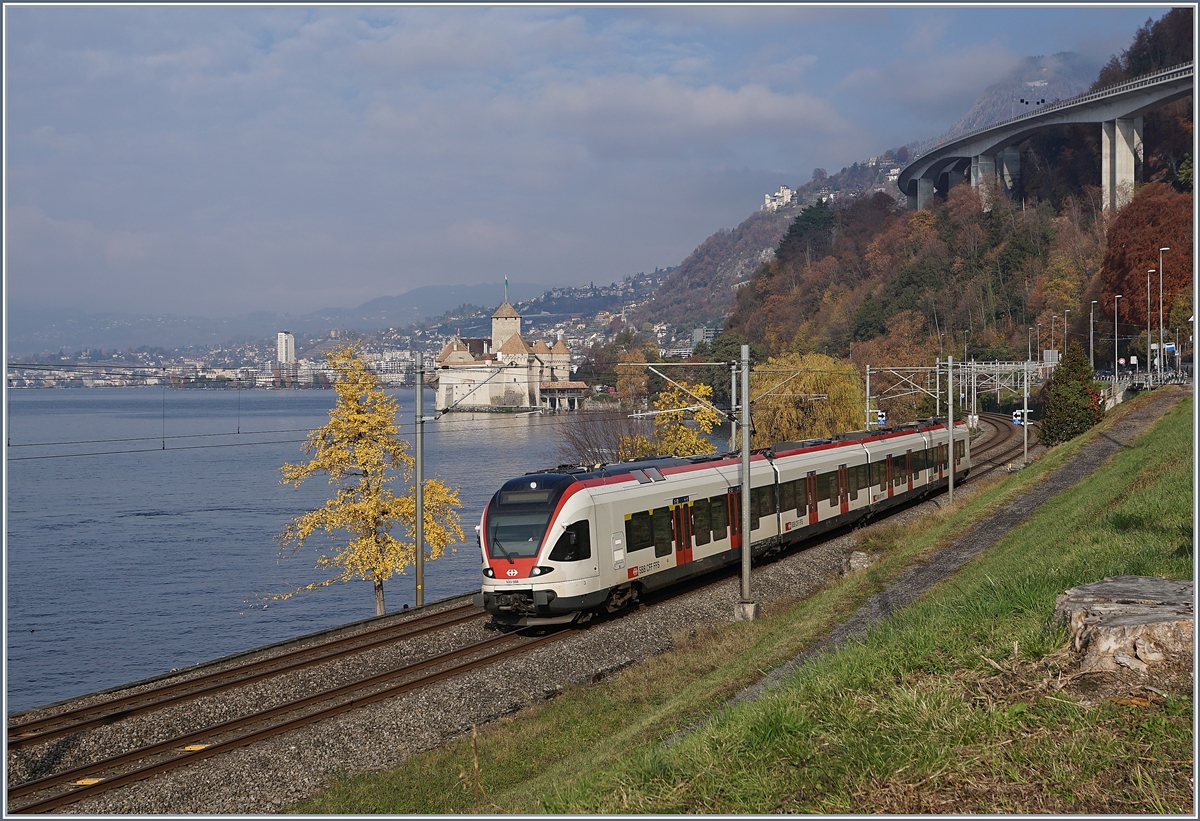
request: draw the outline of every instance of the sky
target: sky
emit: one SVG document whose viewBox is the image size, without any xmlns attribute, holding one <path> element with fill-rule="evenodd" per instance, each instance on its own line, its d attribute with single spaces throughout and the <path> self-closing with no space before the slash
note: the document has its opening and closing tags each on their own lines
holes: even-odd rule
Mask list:
<svg viewBox="0 0 1200 821">
<path fill-rule="evenodd" d="M 301 314 L 328 307 L 348 307 L 422 286 L 518 281 L 552 286 L 615 282 L 640 271 L 677 265 L 710 234 L 734 227 L 760 207 L 765 193 L 809 181 L 816 166 L 831 171 L 945 131 L 969 109 L 977 96 L 1027 56 L 1074 51 L 1102 63 L 1128 46 L 1137 27 L 1166 13 L 1166 6 L 527 6 L 23 6 L 5 5 L 5 296 L 7 310 L 69 314 L 119 312 L 231 317 L 256 311 Z"/>
</svg>

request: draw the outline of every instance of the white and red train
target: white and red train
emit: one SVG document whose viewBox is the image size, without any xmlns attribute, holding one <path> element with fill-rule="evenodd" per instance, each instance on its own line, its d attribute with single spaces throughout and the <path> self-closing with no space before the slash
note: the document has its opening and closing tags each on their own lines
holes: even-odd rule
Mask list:
<svg viewBox="0 0 1200 821">
<path fill-rule="evenodd" d="M 483 565 L 482 591 L 474 599 L 501 623 L 515 626 L 564 623 L 599 610 L 617 611 L 642 594 L 742 560 L 740 455 L 655 459 L 531 473 L 505 482 L 486 506 L 478 529 Z M 828 439 L 781 443 L 751 456 L 751 549 L 754 556 L 797 543 L 945 487 L 949 480 L 949 436 L 945 420 L 933 418 L 893 429 L 847 433 Z M 970 468 L 969 433 L 960 421 L 954 430 L 954 481 L 964 479 Z"/>
</svg>

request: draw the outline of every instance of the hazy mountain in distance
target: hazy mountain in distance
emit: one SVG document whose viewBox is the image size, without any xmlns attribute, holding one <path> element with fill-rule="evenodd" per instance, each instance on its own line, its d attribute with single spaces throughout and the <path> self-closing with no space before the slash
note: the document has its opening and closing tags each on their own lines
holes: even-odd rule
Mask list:
<svg viewBox="0 0 1200 821">
<path fill-rule="evenodd" d="M 1086 92 L 1093 82 L 1101 66 L 1101 62 L 1072 52 L 1063 52 L 1049 56 L 1026 57 L 1005 79 L 986 88 L 969 111 L 945 133 L 937 137 L 908 144 L 911 151 L 918 155 L 941 143 L 1036 109 L 1040 100 L 1050 103 L 1070 98 Z M 1028 105 L 1021 100 L 1031 101 Z"/>
<path fill-rule="evenodd" d="M 227 318 L 212 318 L 164 313 L 155 315 L 111 313 L 70 316 L 45 310 L 31 311 L 8 306 L 8 350 L 13 353 L 100 348 L 112 349 L 147 346 L 171 349 L 196 345 L 209 345 L 236 339 L 261 339 L 282 331 L 317 333 L 340 327 L 365 332 L 400 326 L 435 318 L 465 303 L 497 307 L 504 299 L 504 283 L 420 287 L 396 296 L 380 297 L 353 308 L 326 308 L 302 316 L 263 311 Z M 509 283 L 508 292 L 510 301 L 529 299 L 546 292 L 548 286 L 528 283 Z"/>
</svg>

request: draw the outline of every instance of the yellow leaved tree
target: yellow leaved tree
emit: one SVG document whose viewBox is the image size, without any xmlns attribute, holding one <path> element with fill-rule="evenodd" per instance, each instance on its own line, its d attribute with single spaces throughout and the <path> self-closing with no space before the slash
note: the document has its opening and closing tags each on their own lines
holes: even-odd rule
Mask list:
<svg viewBox="0 0 1200 821">
<path fill-rule="evenodd" d="M 397 421 L 398 401 L 386 393 L 378 377 L 370 371 L 356 344 L 336 348 L 325 356 L 336 375 L 337 400 L 327 424 L 309 433 L 303 451 L 312 457 L 308 463 L 282 465 L 283 483 L 296 486 L 315 473 L 325 473 L 336 494 L 324 506 L 296 517 L 279 536 L 281 558 L 292 556 L 315 532 L 324 531 L 337 548 L 317 555 L 316 568 L 334 570 L 332 577 L 269 597 L 279 601 L 303 592 L 358 578 L 374 582 L 376 616 L 385 614 L 383 583 L 415 561 L 415 542 L 396 539 L 390 532 L 398 523 L 409 535 L 415 532 L 416 509 L 413 485 L 415 462 L 406 440 L 400 438 Z M 439 559 L 449 544 L 464 539 L 457 510 L 461 505 L 457 492 L 435 478 L 424 482 L 424 536 L 428 560 Z M 391 488 L 397 470 L 408 493 L 398 497 Z"/>
<path fill-rule="evenodd" d="M 778 442 L 829 437 L 836 433 L 861 429 L 864 425 L 865 395 L 860 375 L 854 365 L 822 354 L 787 353 L 770 359 L 765 365 L 751 369 L 750 394 L 752 398 L 753 430 L 752 448 L 767 447 Z"/>
<path fill-rule="evenodd" d="M 683 388 L 669 383 L 656 399 L 655 408 L 659 412 L 654 418 L 655 437 L 659 451 L 662 455 L 685 456 L 716 453 L 716 448 L 706 437 L 721 420 L 721 414 L 711 406 L 712 387 L 708 385 L 683 382 Z M 685 424 L 689 417 L 695 426 Z"/>
<path fill-rule="evenodd" d="M 655 412 L 653 437 L 637 434 L 620 437 L 620 458 L 641 458 L 653 456 L 686 456 L 715 453 L 716 449 L 706 437 L 721 420 L 721 415 L 708 403 L 712 393 L 711 385 L 683 383 L 683 387 L 669 383 L 654 402 Z M 693 424 L 687 425 L 689 418 Z"/>
</svg>

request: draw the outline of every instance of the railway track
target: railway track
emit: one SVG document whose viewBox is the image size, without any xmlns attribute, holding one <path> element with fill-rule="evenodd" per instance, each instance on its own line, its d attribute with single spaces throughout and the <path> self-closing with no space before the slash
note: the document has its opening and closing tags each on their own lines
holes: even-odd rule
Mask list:
<svg viewBox="0 0 1200 821">
<path fill-rule="evenodd" d="M 979 418 L 993 428 L 994 434 L 979 451 L 972 453 L 972 464 L 971 479 L 976 479 L 989 474 L 1005 465 L 1023 452 L 1024 442 L 1020 427 L 1012 424 L 1010 417 L 1001 414 L 981 413 Z"/>
<path fill-rule="evenodd" d="M 8 728 L 7 743 L 10 750 L 27 747 L 209 695 L 213 695 L 275 676 L 310 668 L 319 664 L 360 653 L 404 639 L 422 635 L 451 626 L 483 618 L 484 614 L 471 604 L 462 604 L 452 608 L 358 634 L 336 638 L 270 658 L 253 660 L 192 678 L 171 682 L 146 690 L 44 717 L 12 723 Z"/>
<path fill-rule="evenodd" d="M 9 813 L 45 812 L 165 772 L 299 728 L 508 658 L 560 639 L 565 631 L 559 631 L 535 637 L 516 632 L 499 635 L 428 659 L 304 696 L 264 711 L 205 727 L 72 768 L 8 787 Z"/>
<path fill-rule="evenodd" d="M 531 650 L 570 634 L 562 630 L 535 637 L 516 632 L 501 635 L 342 684 L 304 694 L 268 709 L 190 729 L 166 739 L 115 752 L 89 762 L 56 770 L 7 787 L 9 813 L 46 812 L 347 712 Z M 137 693 L 116 696 L 100 703 L 25 720 L 18 716 L 8 729 L 8 750 L 29 750 L 36 754 L 40 745 L 80 736 L 96 729 L 320 665 L 477 620 L 482 621 L 487 616 L 472 605 L 461 604 L 434 613 L 305 646 L 271 658 L 255 658 L 183 680 L 176 677 Z M 994 432 L 976 450 L 972 480 L 997 468 L 1022 447 L 1020 433 L 1002 414 L 981 414 L 981 418 Z"/>
</svg>

